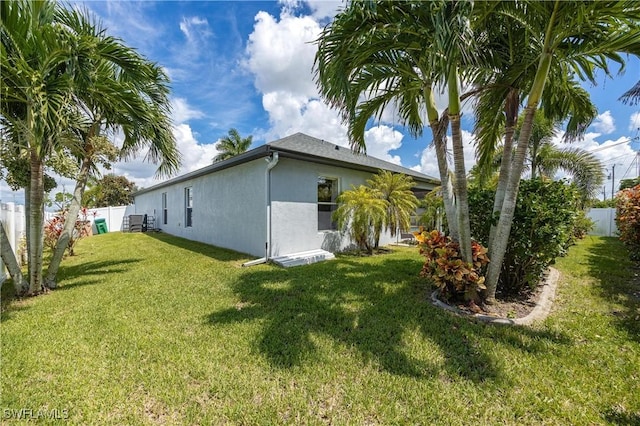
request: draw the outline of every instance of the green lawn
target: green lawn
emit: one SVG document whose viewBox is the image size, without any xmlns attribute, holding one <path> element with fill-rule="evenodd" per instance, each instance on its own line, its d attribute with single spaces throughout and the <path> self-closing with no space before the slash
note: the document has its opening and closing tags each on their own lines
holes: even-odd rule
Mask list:
<svg viewBox="0 0 640 426">
<path fill-rule="evenodd" d="M 28 415 L 64 414 L 72 424 L 471 424 L 558 424 L 639 424 L 640 416 L 640 287 L 622 246 L 614 239 L 588 237 L 557 263 L 562 275 L 552 316 L 532 328 L 476 324 L 437 309 L 427 302 L 427 284 L 418 277 L 422 261 L 415 249 L 399 249 L 390 254 L 368 258 L 344 256 L 335 261 L 289 269 L 265 265 L 242 269 L 243 255 L 161 234 L 113 234 L 90 237 L 77 244 L 77 256 L 64 261 L 59 290 L 30 300 L 7 302 L 5 284 L 1 331 L 1 408 L 5 420 L 13 410 L 29 409 Z"/>
</svg>

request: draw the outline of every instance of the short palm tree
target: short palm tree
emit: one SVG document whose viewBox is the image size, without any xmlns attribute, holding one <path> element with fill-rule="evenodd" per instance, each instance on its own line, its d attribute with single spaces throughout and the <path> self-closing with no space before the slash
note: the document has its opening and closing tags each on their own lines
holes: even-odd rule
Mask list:
<svg viewBox="0 0 640 426">
<path fill-rule="evenodd" d="M 343 231 L 347 231 L 351 239 L 356 243 L 359 248 L 368 252 L 372 253 L 375 246 L 375 229 L 380 229 L 384 225 L 388 206 L 388 202 L 383 199 L 380 192 L 364 185 L 357 187 L 353 187 L 339 195 L 337 199 L 338 207 L 334 213 L 333 218 L 338 223 L 338 228 Z"/>
<path fill-rule="evenodd" d="M 398 232 L 405 232 L 409 230 L 410 226 L 411 216 L 419 205 L 419 201 L 411 190 L 415 185 L 413 179 L 409 176 L 384 170 L 380 170 L 372 179 L 367 180 L 368 185 L 374 190 L 378 192 L 380 197 L 387 202 L 384 226 L 390 233 L 393 238 Z M 375 244 L 377 247 L 383 225 L 379 229 L 375 230 L 376 236 L 376 240 Z"/>
<path fill-rule="evenodd" d="M 226 136 L 222 137 L 216 148 L 221 152 L 212 160 L 215 162 L 219 162 L 243 153 L 247 151 L 251 145 L 252 141 L 252 135 L 245 138 L 242 138 L 238 131 L 234 128 L 231 128 Z"/>
</svg>

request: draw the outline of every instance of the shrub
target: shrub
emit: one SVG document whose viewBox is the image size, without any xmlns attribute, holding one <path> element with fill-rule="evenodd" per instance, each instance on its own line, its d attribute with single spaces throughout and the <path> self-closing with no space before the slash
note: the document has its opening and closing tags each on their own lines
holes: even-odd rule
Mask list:
<svg viewBox="0 0 640 426">
<path fill-rule="evenodd" d="M 582 239 L 594 228 L 595 224 L 587 215 L 584 210 L 578 210 L 574 222 L 572 237 L 569 239 L 568 244 L 571 245 L 575 244 L 576 241 Z"/>
<path fill-rule="evenodd" d="M 588 225 L 584 220 L 584 215 L 578 207 L 579 196 L 575 188 L 562 182 L 556 182 L 544 179 L 535 179 L 521 181 L 511 232 L 499 282 L 498 291 L 504 294 L 516 294 L 536 287 L 549 265 L 553 264 L 557 256 L 565 255 L 567 247 L 574 242 L 575 238 L 583 234 Z M 494 191 L 485 189 L 470 189 L 469 199 L 472 234 L 481 243 L 487 245 L 491 223 L 497 223 L 497 217 L 491 215 L 493 205 Z"/>
<path fill-rule="evenodd" d="M 616 198 L 617 200 L 616 223 L 620 234 L 620 238 L 630 250 L 632 260 L 640 260 L 640 185 L 636 185 L 635 187 L 626 189 L 619 192 Z"/>
<path fill-rule="evenodd" d="M 420 252 L 426 259 L 421 274 L 431 278 L 439 289 L 442 297 L 447 300 L 455 300 L 461 298 L 466 301 L 479 301 L 479 293 L 485 289 L 482 271 L 488 262 L 487 249 L 475 241 L 472 244 L 472 250 L 473 260 L 472 264 L 467 263 L 462 260 L 458 244 L 449 237 L 436 230 L 429 232 L 425 231 L 421 228 L 419 232 L 415 232 L 416 239 L 420 245 Z"/>
<path fill-rule="evenodd" d="M 59 212 L 51 219 L 45 223 L 44 234 L 44 247 L 48 248 L 53 251 L 63 230 L 67 214 L 66 210 Z M 91 222 L 86 219 L 90 212 L 86 208 L 82 208 L 79 214 L 83 217 L 79 220 L 76 220 L 75 227 L 67 246 L 70 256 L 74 256 L 74 248 L 77 242 L 84 237 L 90 235 L 91 227 Z M 92 212 L 93 216 L 95 216 L 97 212 Z"/>
</svg>

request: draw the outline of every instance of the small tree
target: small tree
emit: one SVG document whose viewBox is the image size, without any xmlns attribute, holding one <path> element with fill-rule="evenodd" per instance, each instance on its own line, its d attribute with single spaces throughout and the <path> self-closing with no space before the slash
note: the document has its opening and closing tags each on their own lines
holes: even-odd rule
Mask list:
<svg viewBox="0 0 640 426">
<path fill-rule="evenodd" d="M 343 192 L 337 199 L 339 205 L 333 216 L 338 225 L 338 228 L 344 232 L 348 232 L 351 238 L 361 250 L 364 250 L 371 255 L 375 246 L 375 229 L 381 228 L 385 222 L 386 211 L 389 203 L 381 198 L 381 193 L 377 190 L 368 187 L 364 185 L 359 186 Z"/>
<path fill-rule="evenodd" d="M 92 208 L 127 205 L 132 204 L 133 200 L 133 193 L 138 189 L 136 185 L 125 177 L 113 174 L 107 174 L 93 184 L 84 194 L 84 205 Z"/>
</svg>

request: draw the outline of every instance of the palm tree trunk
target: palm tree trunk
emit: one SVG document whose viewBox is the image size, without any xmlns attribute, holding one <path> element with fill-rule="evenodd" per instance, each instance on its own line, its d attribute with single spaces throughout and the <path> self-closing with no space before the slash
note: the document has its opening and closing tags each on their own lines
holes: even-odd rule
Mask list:
<svg viewBox="0 0 640 426">
<path fill-rule="evenodd" d="M 453 197 L 450 190 L 450 178 L 448 164 L 446 156 L 446 138 L 444 132 L 441 128 L 432 87 L 428 86 L 425 89 L 426 108 L 430 126 L 432 130 L 434 144 L 440 177 L 442 194 L 449 231 L 449 234 L 452 239 L 458 241 L 459 237 L 455 207 L 453 203 Z"/>
<path fill-rule="evenodd" d="M 555 23 L 555 15 L 560 1 L 557 0 L 545 35 L 545 41 L 533 84 L 529 93 L 523 124 L 519 138 L 522 143 L 518 144 L 514 158 L 495 236 L 489 249 L 489 257 L 491 261 L 488 268 L 486 278 L 486 302 L 490 304 L 495 303 L 495 295 L 503 261 L 506 251 L 514 214 L 519 184 L 526 156 L 528 145 L 532 130 L 534 117 L 546 82 L 553 57 L 553 51 L 551 47 L 552 36 Z"/>
<path fill-rule="evenodd" d="M 29 293 L 34 294 L 42 290 L 43 237 L 44 237 L 44 167 L 43 162 L 33 148 L 30 154 L 30 189 L 29 193 L 30 203 L 28 238 L 29 264 L 30 269 L 29 288 Z"/>
<path fill-rule="evenodd" d="M 74 231 L 77 218 L 81 208 L 81 202 L 90 173 L 91 161 L 88 157 L 84 157 L 77 179 L 73 194 L 64 224 L 64 227 L 59 237 L 46 273 L 45 286 L 52 289 L 57 287 L 56 277 L 59 267 Z"/>
<path fill-rule="evenodd" d="M 494 200 L 494 204 L 492 214 L 494 216 L 501 211 L 506 189 L 511 172 L 512 162 L 513 138 L 517 121 L 519 106 L 519 91 L 513 88 L 509 93 L 505 102 L 505 112 L 506 118 L 505 133 L 505 137 L 503 149 L 503 156 L 500 166 L 498 183 Z M 496 232 L 497 225 L 492 224 L 490 229 L 489 242 L 489 246 L 491 246 Z"/>
<path fill-rule="evenodd" d="M 25 232 L 25 239 L 27 251 L 27 276 L 30 277 L 30 273 L 31 269 L 30 262 L 28 261 L 29 247 L 30 235 L 29 237 L 30 223 L 30 215 L 31 207 L 30 198 L 31 190 L 30 184 L 27 183 L 24 189 L 25 191 L 25 228 L 28 232 Z"/>
<path fill-rule="evenodd" d="M 538 143 L 536 140 L 536 142 L 532 144 L 531 153 L 531 179 L 535 179 L 537 174 L 536 170 L 538 166 L 537 158 L 538 152 Z"/>
<path fill-rule="evenodd" d="M 29 283 L 24 278 L 20 266 L 17 261 L 2 223 L 0 223 L 0 255 L 4 264 L 6 265 L 13 282 L 15 291 L 17 295 L 22 295 L 28 292 L 29 288 Z"/>
<path fill-rule="evenodd" d="M 460 122 L 460 103 L 458 89 L 457 68 L 453 67 L 450 73 L 448 82 L 449 98 L 449 118 L 451 125 L 454 163 L 455 185 L 454 184 L 457 206 L 457 222 L 459 238 L 458 240 L 463 261 L 468 263 L 472 263 L 472 256 L 470 222 L 467 189 L 466 173 L 464 161 L 464 152 Z"/>
</svg>

